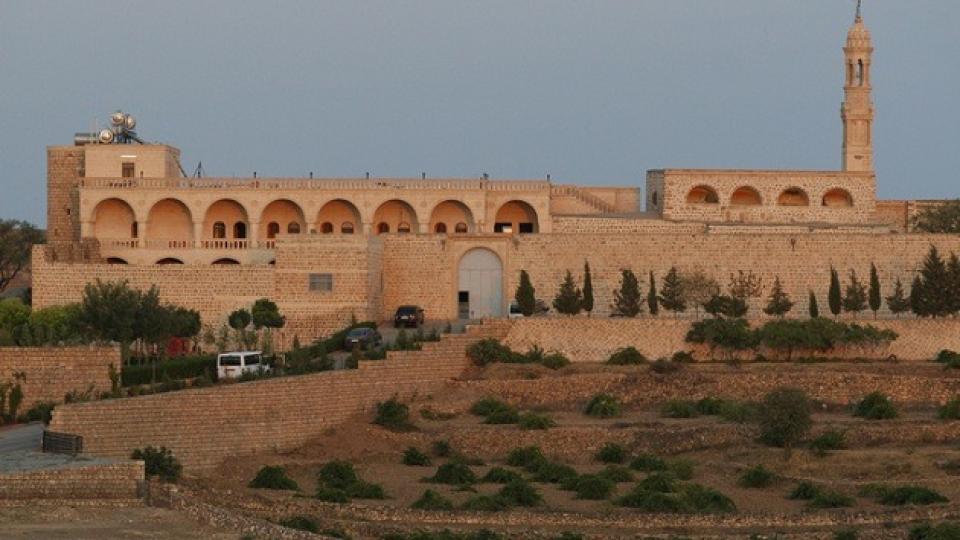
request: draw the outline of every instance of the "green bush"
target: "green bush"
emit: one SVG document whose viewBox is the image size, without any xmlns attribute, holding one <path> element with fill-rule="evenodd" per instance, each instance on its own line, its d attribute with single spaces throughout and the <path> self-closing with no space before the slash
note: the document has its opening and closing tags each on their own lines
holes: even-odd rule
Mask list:
<svg viewBox="0 0 960 540">
<path fill-rule="evenodd" d="M 540 363 L 548 369 L 557 370 L 567 366 L 571 363 L 567 357 L 561 353 L 557 352 L 552 352 L 543 357 Z"/>
<path fill-rule="evenodd" d="M 641 482 L 630 492 L 616 501 L 618 505 L 637 509 L 644 512 L 661 513 L 696 513 L 700 514 L 715 513 L 728 513 L 736 511 L 736 507 L 733 501 L 718 491 L 697 484 L 675 485 L 671 483 L 650 487 Z"/>
<path fill-rule="evenodd" d="M 846 529 L 838 531 L 834 534 L 833 540 L 858 540 L 859 534 L 853 529 Z"/>
<path fill-rule="evenodd" d="M 546 415 L 542 415 L 530 412 L 521 414 L 518 421 L 519 427 L 524 430 L 546 430 L 556 426 L 555 421 Z"/>
<path fill-rule="evenodd" d="M 360 499 L 382 500 L 387 498 L 384 490 L 382 486 L 378 484 L 361 481 L 357 481 L 351 485 L 345 490 L 348 497 Z"/>
<path fill-rule="evenodd" d="M 409 410 L 408 406 L 402 403 L 395 397 L 383 402 L 377 403 L 377 411 L 374 423 L 395 431 L 402 431 L 409 430 L 412 426 L 409 420 Z"/>
<path fill-rule="evenodd" d="M 648 491 L 667 493 L 676 491 L 677 481 L 672 475 L 668 473 L 659 472 L 651 474 L 642 480 L 637 484 L 637 488 Z"/>
<path fill-rule="evenodd" d="M 834 490 L 822 489 L 810 500 L 810 506 L 814 508 L 821 508 L 825 509 L 832 508 L 841 508 L 853 506 L 855 502 L 853 498 L 840 492 Z"/>
<path fill-rule="evenodd" d="M 690 480 L 693 476 L 695 465 L 691 460 L 683 459 L 675 459 L 668 462 L 668 471 L 676 478 L 680 480 Z"/>
<path fill-rule="evenodd" d="M 538 490 L 523 479 L 512 481 L 504 486 L 497 495 L 500 499 L 513 506 L 532 507 L 539 505 L 543 500 Z"/>
<path fill-rule="evenodd" d="M 478 416 L 487 416 L 500 411 L 509 410 L 513 410 L 513 407 L 502 401 L 492 397 L 487 397 L 475 402 L 470 409 L 471 414 Z"/>
<path fill-rule="evenodd" d="M 317 488 L 315 495 L 315 498 L 323 502 L 336 503 L 348 503 L 349 499 L 344 489 L 330 488 L 322 485 Z"/>
<path fill-rule="evenodd" d="M 860 417 L 871 420 L 891 419 L 897 417 L 897 411 L 890 399 L 882 393 L 878 392 L 873 392 L 865 397 L 856 407 L 854 412 L 854 416 Z"/>
<path fill-rule="evenodd" d="M 938 415 L 940 419 L 949 420 L 956 420 L 960 419 L 960 398 L 954 398 L 948 402 L 938 410 Z"/>
<path fill-rule="evenodd" d="M 612 354 L 607 360 L 607 364 L 614 365 L 636 365 L 648 363 L 648 359 L 633 346 L 628 347 L 619 349 Z"/>
<path fill-rule="evenodd" d="M 507 457 L 507 464 L 511 466 L 521 467 L 528 469 L 534 468 L 534 470 L 542 464 L 548 461 L 541 449 L 537 446 L 530 446 L 528 447 L 516 448 L 509 453 Z"/>
<path fill-rule="evenodd" d="M 811 451 L 816 455 L 821 457 L 825 456 L 828 452 L 838 450 L 844 448 L 844 440 L 845 436 L 843 432 L 839 431 L 827 431 L 818 436 L 811 441 L 810 446 Z"/>
<path fill-rule="evenodd" d="M 812 483 L 804 481 L 799 483 L 791 492 L 788 496 L 789 499 L 798 500 L 812 500 L 820 494 L 822 490 L 820 487 Z"/>
<path fill-rule="evenodd" d="M 669 418 L 686 419 L 695 417 L 699 415 L 696 403 L 688 401 L 678 400 L 672 400 L 665 402 L 661 409 L 661 416 Z"/>
<path fill-rule="evenodd" d="M 650 370 L 658 374 L 670 374 L 679 371 L 682 367 L 682 363 L 672 362 L 664 358 L 660 358 L 650 364 Z"/>
<path fill-rule="evenodd" d="M 438 483 L 452 485 L 469 485 L 477 482 L 476 476 L 468 466 L 459 462 L 456 461 L 444 464 L 439 467 L 433 477 L 429 478 L 428 481 Z"/>
<path fill-rule="evenodd" d="M 477 366 L 485 366 L 492 363 L 503 362 L 508 363 L 516 361 L 517 355 L 508 347 L 502 344 L 497 340 L 493 338 L 487 338 L 470 345 L 467 349 L 467 355 L 473 362 Z"/>
<path fill-rule="evenodd" d="M 933 525 L 927 524 L 916 527 L 910 530 L 908 540 L 960 540 L 960 524 L 948 523 L 945 522 L 938 525 Z"/>
<path fill-rule="evenodd" d="M 179 461 L 175 458 L 170 450 L 165 447 L 155 448 L 150 445 L 142 449 L 135 449 L 131 455 L 131 459 L 139 460 L 143 460 L 145 464 L 145 474 L 148 476 L 156 476 L 165 482 L 176 482 L 180 477 L 182 470 L 182 466 Z"/>
<path fill-rule="evenodd" d="M 628 468 L 617 465 L 608 465 L 595 475 L 609 480 L 615 483 L 634 482 L 634 476 Z"/>
<path fill-rule="evenodd" d="M 621 415 L 621 406 L 616 397 L 605 393 L 601 393 L 593 396 L 586 406 L 585 413 L 590 416 L 601 418 L 609 418 Z"/>
<path fill-rule="evenodd" d="M 286 476 L 284 468 L 279 466 L 264 466 L 258 472 L 253 480 L 247 486 L 251 488 L 281 490 L 297 490 L 300 488 L 295 481 Z"/>
<path fill-rule="evenodd" d="M 619 464 L 624 462 L 627 457 L 627 452 L 625 448 L 617 443 L 609 442 L 604 445 L 597 453 L 595 456 L 596 460 L 605 463 L 615 463 Z"/>
<path fill-rule="evenodd" d="M 691 352 L 685 351 L 679 351 L 670 356 L 670 361 L 676 364 L 683 364 L 694 363 L 697 361 L 694 357 Z"/>
<path fill-rule="evenodd" d="M 573 482 L 573 491 L 575 491 L 577 499 L 590 500 L 606 500 L 614 490 L 616 483 L 609 479 L 596 475 L 583 475 L 575 478 Z"/>
<path fill-rule="evenodd" d="M 482 529 L 476 532 L 462 533 L 454 533 L 447 529 L 440 531 L 417 531 L 409 533 L 393 533 L 382 536 L 383 540 L 502 540 L 502 536 L 487 529 Z"/>
<path fill-rule="evenodd" d="M 568 465 L 550 462 L 546 462 L 539 465 L 533 473 L 533 480 L 537 482 L 546 483 L 559 483 L 564 480 L 578 475 L 577 471 Z"/>
<path fill-rule="evenodd" d="M 695 407 L 697 413 L 708 416 L 712 416 L 719 415 L 726 401 L 717 398 L 709 397 L 705 397 L 696 402 Z"/>
<path fill-rule="evenodd" d="M 769 487 L 775 479 L 775 475 L 761 464 L 747 469 L 740 477 L 738 483 L 741 487 L 752 488 L 762 488 Z"/>
<path fill-rule="evenodd" d="M 514 424 L 518 423 L 520 419 L 520 414 L 516 409 L 510 408 L 504 409 L 496 410 L 487 415 L 484 421 L 485 424 L 497 425 Z"/>
<path fill-rule="evenodd" d="M 949 363 L 956 360 L 960 359 L 960 354 L 951 350 L 945 349 L 940 351 L 934 359 L 935 362 L 945 364 Z"/>
<path fill-rule="evenodd" d="M 648 454 L 642 454 L 630 462 L 630 468 L 644 472 L 654 472 L 665 471 L 668 467 L 666 461 L 659 457 Z"/>
<path fill-rule="evenodd" d="M 761 440 L 768 445 L 783 447 L 789 449 L 802 439 L 812 426 L 811 405 L 806 395 L 802 390 L 786 388 L 780 388 L 766 395 L 759 413 Z"/>
<path fill-rule="evenodd" d="M 758 336 L 750 327 L 748 322 L 741 318 L 728 319 L 722 318 L 713 318 L 694 322 L 686 336 L 686 341 L 690 343 L 703 344 L 709 346 L 711 350 L 718 348 L 738 351 L 754 348 L 757 344 Z"/>
<path fill-rule="evenodd" d="M 329 488 L 345 490 L 359 481 L 359 477 L 356 472 L 353 465 L 347 461 L 335 460 L 324 464 L 320 469 L 318 473 L 318 479 L 320 484 Z"/>
<path fill-rule="evenodd" d="M 464 510 L 482 512 L 499 512 L 509 509 L 509 504 L 498 496 L 476 495 L 467 500 L 461 507 Z"/>
<path fill-rule="evenodd" d="M 431 461 L 429 457 L 418 449 L 414 447 L 408 447 L 403 456 L 402 463 L 409 466 L 431 466 Z"/>
<path fill-rule="evenodd" d="M 754 422 L 759 416 L 759 406 L 753 403 L 732 401 L 723 401 L 720 407 L 719 416 L 722 420 L 729 422 L 742 423 Z"/>
<path fill-rule="evenodd" d="M 493 467 L 481 478 L 481 482 L 488 483 L 506 484 L 514 481 L 523 479 L 519 473 L 500 467 Z"/>
<path fill-rule="evenodd" d="M 439 440 L 433 442 L 431 446 L 431 450 L 434 456 L 439 457 L 448 457 L 452 455 L 452 450 L 451 446 L 449 442 L 445 440 Z"/>
<path fill-rule="evenodd" d="M 319 527 L 314 519 L 304 516 L 293 516 L 279 520 L 279 524 L 285 527 L 305 531 L 312 533 L 319 533 Z"/>
<path fill-rule="evenodd" d="M 949 502 L 948 498 L 935 491 L 925 487 L 911 485 L 894 487 L 875 484 L 871 484 L 861 488 L 861 495 L 872 498 L 881 504 L 889 506 L 920 505 L 928 505 Z"/>
<path fill-rule="evenodd" d="M 192 379 L 217 373 L 217 359 L 215 355 L 201 355 L 170 358 L 164 360 L 145 358 L 132 359 L 121 367 L 120 380 L 122 386 L 144 385 L 165 380 L 175 380 Z"/>
<path fill-rule="evenodd" d="M 46 401 L 42 402 L 37 402 L 21 416 L 20 421 L 26 423 L 38 421 L 42 421 L 45 425 L 49 425 L 52 418 L 52 412 L 56 405 L 56 403 L 51 401 Z"/>
<path fill-rule="evenodd" d="M 453 503 L 448 499 L 444 497 L 441 494 L 429 489 L 424 492 L 425 493 L 410 506 L 414 509 L 438 511 L 439 510 L 453 510 Z"/>
</svg>

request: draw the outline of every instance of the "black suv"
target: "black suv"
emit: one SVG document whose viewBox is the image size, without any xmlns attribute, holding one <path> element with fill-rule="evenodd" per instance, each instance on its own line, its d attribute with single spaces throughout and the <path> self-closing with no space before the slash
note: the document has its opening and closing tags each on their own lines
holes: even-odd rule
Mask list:
<svg viewBox="0 0 960 540">
<path fill-rule="evenodd" d="M 425 320 L 424 310 L 418 306 L 407 305 L 405 306 L 400 306 L 396 311 L 394 319 L 394 324 L 396 328 L 403 326 L 416 328 L 423 324 Z"/>
<path fill-rule="evenodd" d="M 375 329 L 367 327 L 361 327 L 350 330 L 344 338 L 344 348 L 349 351 L 358 346 L 361 350 L 378 347 L 382 341 L 381 335 Z"/>
</svg>

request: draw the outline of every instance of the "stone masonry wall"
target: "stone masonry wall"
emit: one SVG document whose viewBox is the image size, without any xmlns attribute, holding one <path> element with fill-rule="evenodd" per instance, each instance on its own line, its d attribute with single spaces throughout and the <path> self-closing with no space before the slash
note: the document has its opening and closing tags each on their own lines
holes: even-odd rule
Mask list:
<svg viewBox="0 0 960 540">
<path fill-rule="evenodd" d="M 140 498 L 140 487 L 145 479 L 144 463 L 140 460 L 120 463 L 102 464 L 22 471 L 13 473 L 0 474 L 0 502 L 47 500 L 66 501 L 93 500 L 103 501 L 134 502 Z"/>
<path fill-rule="evenodd" d="M 29 348 L 11 347 L 0 347 L 0 384 L 13 381 L 14 373 L 23 372 L 27 378 L 20 383 L 25 394 L 19 412 L 24 412 L 36 402 L 46 401 L 63 402 L 65 394 L 73 390 L 85 391 L 92 386 L 97 392 L 110 390 L 109 365 L 113 364 L 119 370 L 121 363 L 120 350 L 114 347 L 33 347 Z"/>
</svg>

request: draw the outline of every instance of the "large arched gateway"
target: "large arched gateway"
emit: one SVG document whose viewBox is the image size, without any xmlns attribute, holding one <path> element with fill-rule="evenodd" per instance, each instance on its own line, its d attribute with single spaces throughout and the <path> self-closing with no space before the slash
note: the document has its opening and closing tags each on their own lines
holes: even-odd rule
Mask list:
<svg viewBox="0 0 960 540">
<path fill-rule="evenodd" d="M 503 312 L 503 293 L 502 280 L 503 268 L 500 258 L 492 251 L 482 248 L 477 248 L 469 251 L 462 257 L 459 264 L 458 293 L 458 316 L 462 319 L 474 319 L 486 317 L 500 317 Z"/>
</svg>

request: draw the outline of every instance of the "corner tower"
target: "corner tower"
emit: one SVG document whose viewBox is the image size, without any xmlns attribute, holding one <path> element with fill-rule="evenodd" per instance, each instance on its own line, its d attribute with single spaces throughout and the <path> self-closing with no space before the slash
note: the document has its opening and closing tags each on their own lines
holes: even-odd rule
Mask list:
<svg viewBox="0 0 960 540">
<path fill-rule="evenodd" d="M 841 115 L 844 127 L 843 134 L 842 170 L 850 172 L 869 172 L 874 170 L 872 138 L 872 129 L 874 117 L 874 110 L 871 93 L 871 63 L 873 48 L 870 33 L 863 21 L 860 2 L 858 2 L 855 21 L 848 33 L 846 44 L 844 48 L 846 80 L 845 85 L 845 99 L 842 106 Z"/>
</svg>

